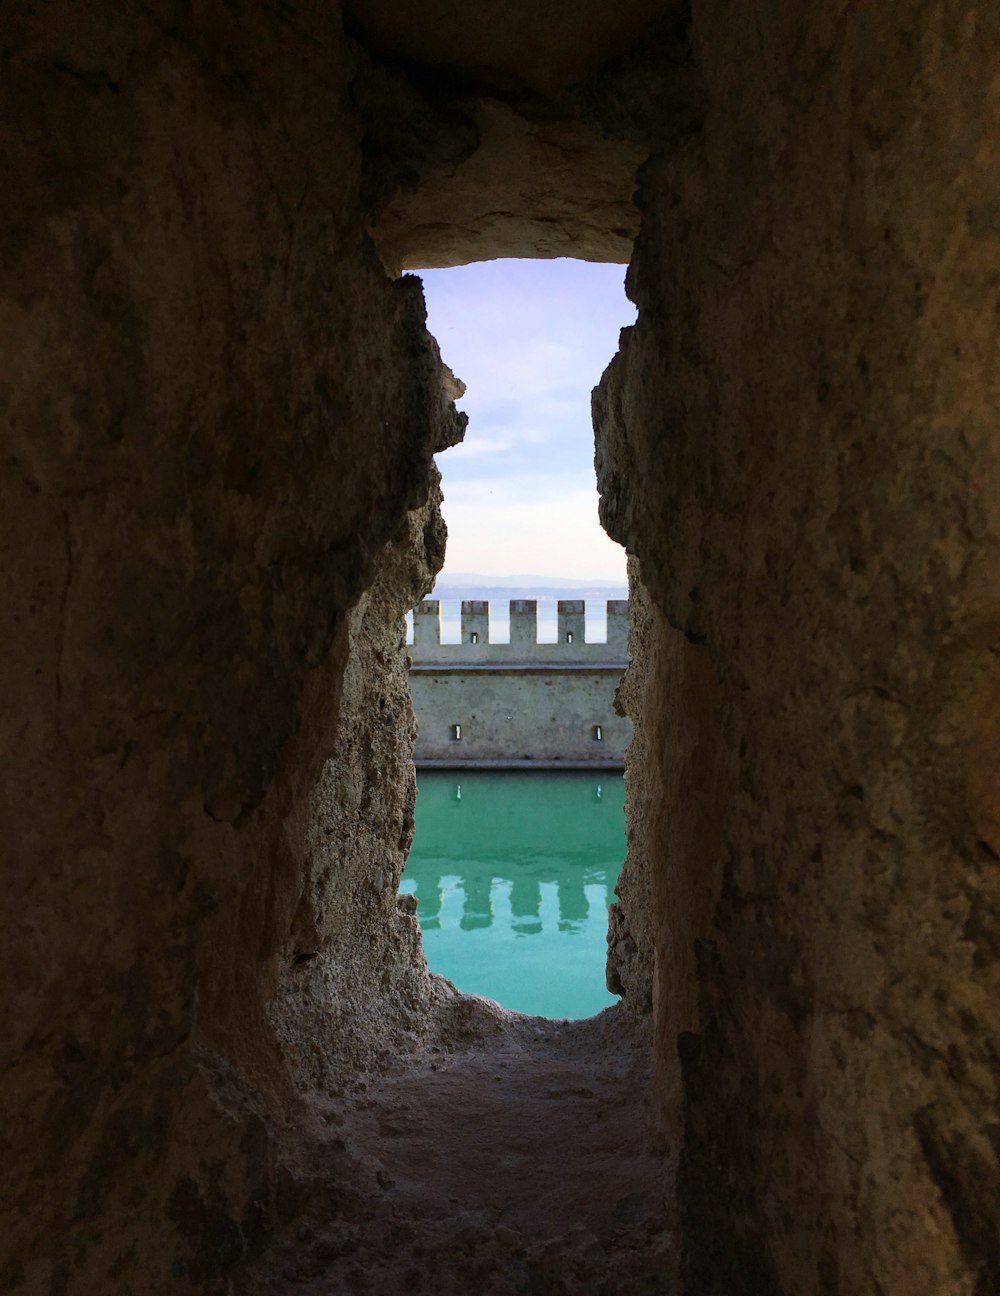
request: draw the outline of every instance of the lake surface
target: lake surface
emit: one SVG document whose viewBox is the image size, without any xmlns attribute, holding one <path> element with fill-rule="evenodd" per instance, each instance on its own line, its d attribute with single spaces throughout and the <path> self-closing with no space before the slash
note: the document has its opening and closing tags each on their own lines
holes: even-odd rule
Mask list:
<svg viewBox="0 0 1000 1296">
<path fill-rule="evenodd" d="M 604 986 L 608 910 L 625 853 L 624 782 L 620 772 L 461 772 L 419 771 L 415 838 L 399 890 L 416 895 L 425 951 L 431 969 L 447 977 L 463 991 L 488 996 L 510 1009 L 552 1017 L 586 1017 L 617 1001 Z"/>
</svg>

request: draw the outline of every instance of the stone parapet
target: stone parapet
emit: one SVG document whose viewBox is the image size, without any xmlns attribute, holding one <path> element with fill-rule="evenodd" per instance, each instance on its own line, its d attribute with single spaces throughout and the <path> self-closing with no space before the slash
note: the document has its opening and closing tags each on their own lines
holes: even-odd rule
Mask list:
<svg viewBox="0 0 1000 1296">
<path fill-rule="evenodd" d="M 440 602 L 427 599 L 415 610 L 410 685 L 419 730 L 413 758 L 418 766 L 545 768 L 621 768 L 632 731 L 630 721 L 615 712 L 615 690 L 627 663 L 628 601 L 608 601 L 608 642 L 586 643 L 584 600 L 560 600 L 557 611 L 558 643 L 537 642 L 537 603 L 533 600 L 510 600 L 510 643 L 491 643 L 488 601 L 472 600 L 462 602 L 461 644 L 440 643 Z"/>
<path fill-rule="evenodd" d="M 628 600 L 607 600 L 607 642 L 587 643 L 585 631 L 585 600 L 560 600 L 557 605 L 557 643 L 539 643 L 537 635 L 537 601 L 532 599 L 512 599 L 509 604 L 510 620 L 510 642 L 492 642 L 490 632 L 490 602 L 486 600 L 464 600 L 461 606 L 461 643 L 445 644 L 441 642 L 441 600 L 424 600 L 414 610 L 414 638 L 410 657 L 414 666 L 438 663 L 475 665 L 479 664 L 537 662 L 615 664 L 623 667 L 627 662 Z"/>
</svg>

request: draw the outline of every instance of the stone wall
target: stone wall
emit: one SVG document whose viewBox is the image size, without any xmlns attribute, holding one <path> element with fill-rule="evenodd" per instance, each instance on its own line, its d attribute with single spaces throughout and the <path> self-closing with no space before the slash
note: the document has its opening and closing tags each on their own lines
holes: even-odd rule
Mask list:
<svg viewBox="0 0 1000 1296">
<path fill-rule="evenodd" d="M 357 604 L 401 528 L 435 491 L 431 455 L 461 434 L 425 326 L 418 282 L 387 280 L 366 236 L 364 129 L 348 90 L 365 69 L 329 5 L 206 7 L 180 23 L 174 5 L 67 4 L 6 7 L 3 112 L 0 313 L 3 472 L 0 503 L 0 599 L 3 611 L 2 807 L 5 900 L 0 921 L 5 1186 L 0 1224 L 0 1288 L 9 1293 L 220 1293 L 302 1196 L 293 1161 L 309 1121 L 267 1012 L 290 952 L 309 954 L 315 839 L 324 832 L 324 794 L 312 795 L 327 755 L 338 748 L 338 715 L 358 638 L 375 637 Z M 412 794 L 403 748 L 385 768 L 332 775 L 389 799 L 381 811 L 394 842 L 350 866 L 364 876 L 399 866 Z M 387 940 L 400 943 L 400 975 L 413 939 L 395 935 L 394 903 L 382 897 Z M 427 587 L 409 583 L 394 617 Z M 405 660 L 394 624 L 388 660 Z M 399 740 L 410 725 L 400 694 Z"/>
<path fill-rule="evenodd" d="M 658 817 L 664 800 L 658 780 L 644 776 L 654 762 L 659 740 L 658 717 L 644 709 L 647 681 L 656 666 L 656 615 L 641 579 L 638 561 L 632 557 L 628 567 L 630 598 L 629 666 L 617 692 L 616 705 L 632 720 L 632 738 L 624 756 L 627 794 L 627 853 L 615 890 L 618 900 L 610 906 L 606 976 L 609 991 L 623 996 L 628 1010 L 643 1017 L 652 1010 L 657 926 L 653 911 L 652 896 L 653 879 L 664 876 L 661 858 L 651 858 L 658 845 Z M 662 971 L 667 962 L 661 958 L 659 965 Z"/>
<path fill-rule="evenodd" d="M 513 599 L 509 601 L 509 641 L 501 642 L 492 639 L 490 627 L 490 604 L 488 600 L 463 600 L 461 607 L 461 643 L 442 643 L 440 600 L 428 599 L 421 602 L 413 611 L 414 625 L 411 659 L 415 666 L 446 665 L 450 666 L 483 665 L 542 664 L 568 666 L 591 664 L 624 666 L 626 662 L 629 619 L 628 600 L 606 600 L 606 640 L 591 642 L 586 641 L 586 600 L 558 600 L 556 638 L 554 643 L 539 642 L 537 626 L 537 599 Z"/>
<path fill-rule="evenodd" d="M 461 766 L 486 762 L 493 765 L 621 768 L 631 733 L 630 721 L 615 712 L 615 693 L 622 667 L 455 667 L 413 668 L 409 683 L 419 728 L 413 756 L 418 764 Z"/>
<path fill-rule="evenodd" d="M 640 312 L 596 398 L 602 514 L 613 536 L 638 556 L 652 605 L 642 633 L 655 654 L 627 698 L 642 726 L 645 768 L 630 770 L 630 853 L 652 872 L 623 882 L 623 930 L 653 896 L 659 1102 L 666 1141 L 679 1160 L 688 1285 L 693 1293 L 984 1295 L 999 1289 L 997 1122 L 1000 893 L 997 741 L 1000 497 L 996 392 L 1000 242 L 996 203 L 1000 30 L 981 4 L 908 1 L 885 6 L 733 6 L 702 0 L 693 6 L 692 49 L 708 90 L 704 131 L 646 165 L 640 185 L 642 229 L 628 284 Z"/>
<path fill-rule="evenodd" d="M 416 785 L 412 758 L 415 726 L 409 688 L 404 612 L 430 586 L 443 560 L 445 535 L 436 498 L 409 516 L 408 523 L 380 556 L 378 577 L 349 615 L 349 645 L 334 749 L 311 794 L 308 828 L 292 921 L 281 954 L 281 974 L 268 1012 L 278 1036 L 284 1060 L 300 1089 L 321 1101 L 357 1077 L 415 1046 L 429 1031 L 429 1008 L 442 997 L 443 983 L 429 974 L 422 954 L 419 923 L 410 907 L 397 905 L 399 880 L 413 836 Z"/>
<path fill-rule="evenodd" d="M 410 686 L 418 727 L 414 756 L 418 765 L 461 767 L 483 762 L 506 767 L 540 765 L 620 768 L 631 736 L 631 722 L 617 709 L 616 689 L 626 664 L 627 600 L 607 601 L 607 642 L 587 643 L 585 633 L 586 608 L 583 600 L 558 600 L 556 643 L 538 643 L 536 600 L 510 600 L 510 642 L 491 640 L 489 601 L 468 599 L 461 604 L 461 644 L 441 644 L 440 601 L 427 599 L 415 609 Z"/>
<path fill-rule="evenodd" d="M 228 1293 L 319 1179 L 338 1164 L 321 1100 L 372 1060 L 421 1036 L 436 988 L 392 893 L 413 824 L 400 612 L 426 589 L 441 546 L 431 455 L 460 435 L 414 281 L 386 278 L 368 231 L 391 266 L 521 251 L 618 255 L 633 231 L 632 167 L 651 152 L 638 189 L 642 226 L 629 286 L 641 313 L 596 398 L 603 518 L 639 562 L 627 704 L 635 720 L 628 863 L 613 921 L 610 971 L 637 1012 L 654 1004 L 661 1134 L 677 1168 L 690 1295 L 987 1296 L 1000 1286 L 996 1223 L 1000 805 L 998 540 L 996 155 L 1000 34 L 990 7 L 970 0 L 897 0 L 881 6 L 692 3 L 635 3 L 612 40 L 606 4 L 552 30 L 550 8 L 518 4 L 499 22 L 434 23 L 403 5 L 352 5 L 355 28 L 390 63 L 375 64 L 340 29 L 337 6 L 306 0 L 275 6 L 13 2 L 5 7 L 0 292 L 0 586 L 5 903 L 1 917 L 4 1185 L 0 1287 L 13 1293 Z"/>
</svg>

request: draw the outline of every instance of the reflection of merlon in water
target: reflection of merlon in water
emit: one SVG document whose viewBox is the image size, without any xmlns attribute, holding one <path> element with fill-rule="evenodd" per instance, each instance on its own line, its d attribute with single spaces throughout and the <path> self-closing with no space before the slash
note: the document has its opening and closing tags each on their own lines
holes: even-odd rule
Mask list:
<svg viewBox="0 0 1000 1296">
<path fill-rule="evenodd" d="M 488 876 L 474 871 L 463 878 L 464 900 L 463 915 L 461 927 L 465 930 L 491 926 L 493 919 L 492 894 L 492 879 Z"/>
<path fill-rule="evenodd" d="M 562 599 L 557 606 L 557 643 L 538 643 L 536 600 L 510 600 L 510 643 L 490 642 L 490 604 L 484 600 L 462 601 L 460 644 L 441 644 L 440 601 L 427 599 L 415 609 L 410 681 L 419 730 L 414 757 L 418 766 L 462 767 L 470 764 L 504 767 L 621 768 L 631 733 L 630 723 L 614 711 L 614 691 L 627 663 L 628 601 L 607 601 L 607 642 L 586 643 L 584 601 Z"/>
<path fill-rule="evenodd" d="M 538 879 L 520 871 L 514 875 L 511 888 L 510 899 L 511 912 L 515 919 L 536 918 L 540 917 L 541 897 L 540 883 Z"/>
<path fill-rule="evenodd" d="M 589 906 L 584 887 L 584 877 L 580 872 L 559 878 L 557 889 L 558 893 L 560 923 L 564 924 L 587 918 Z"/>
<path fill-rule="evenodd" d="M 458 891 L 462 894 L 462 917 L 457 924 L 465 931 L 490 928 L 497 920 L 496 910 L 497 888 L 509 885 L 509 921 L 513 930 L 538 933 L 544 928 L 542 881 L 513 870 L 513 878 L 478 872 L 474 867 L 459 879 Z M 582 871 L 570 875 L 562 874 L 544 883 L 547 888 L 555 887 L 559 929 L 566 931 L 574 930 L 589 917 L 591 900 L 586 893 L 586 886 L 600 888 L 600 907 L 602 912 L 612 896 L 612 885 L 617 869 L 610 875 L 598 871 L 586 878 Z M 431 919 L 437 927 L 445 897 L 440 885 L 441 879 L 420 874 L 412 879 L 421 922 L 425 927 Z M 548 917 L 550 922 L 556 916 L 550 911 Z"/>
</svg>

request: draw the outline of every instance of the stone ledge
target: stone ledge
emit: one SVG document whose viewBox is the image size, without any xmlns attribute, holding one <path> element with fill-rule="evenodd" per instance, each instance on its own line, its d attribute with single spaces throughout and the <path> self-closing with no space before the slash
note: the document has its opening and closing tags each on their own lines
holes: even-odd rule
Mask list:
<svg viewBox="0 0 1000 1296">
<path fill-rule="evenodd" d="M 580 772 L 584 771 L 607 772 L 624 772 L 624 760 L 572 760 L 540 759 L 536 760 L 491 758 L 473 759 L 415 759 L 414 763 L 416 770 L 527 770 Z"/>
<path fill-rule="evenodd" d="M 628 668 L 628 661 L 570 663 L 522 662 L 513 661 L 471 664 L 466 661 L 451 662 L 411 663 L 410 674 L 535 674 L 622 673 Z"/>
</svg>

